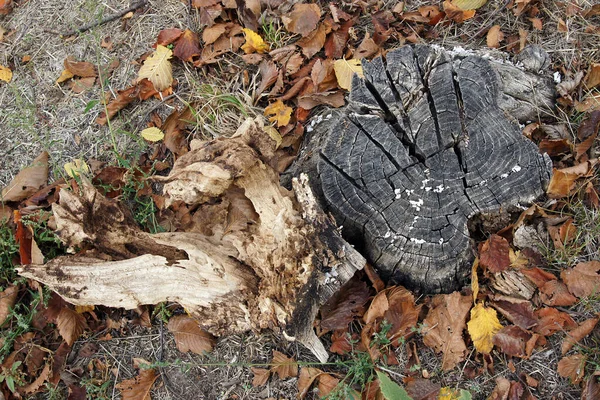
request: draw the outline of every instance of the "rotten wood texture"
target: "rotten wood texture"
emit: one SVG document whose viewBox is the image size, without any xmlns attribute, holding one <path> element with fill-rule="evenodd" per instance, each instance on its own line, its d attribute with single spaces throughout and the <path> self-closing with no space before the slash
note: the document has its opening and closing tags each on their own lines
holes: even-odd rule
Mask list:
<svg viewBox="0 0 600 400">
<path fill-rule="evenodd" d="M 155 304 L 165 301 L 178 302 L 210 332 L 219 335 L 268 328 L 280 331 L 289 339 L 297 340 L 309 348 L 322 362 L 328 358 L 327 352 L 315 334 L 312 325 L 319 308 L 365 264 L 364 258 L 343 240 L 332 220 L 321 211 L 304 176 L 294 181 L 294 193 L 280 186 L 278 173 L 269 165 L 276 162 L 275 143 L 264 131 L 259 123 L 248 120 L 234 137 L 208 141 L 178 159 L 168 177 L 155 178 L 163 183 L 167 204 L 183 205 L 192 211 L 184 232 L 150 234 L 140 230 L 127 211 L 116 201 L 103 196 L 85 179 L 79 193 L 61 189 L 59 203 L 53 205 L 59 236 L 69 247 L 84 249 L 75 255 L 56 258 L 45 265 L 29 265 L 18 269 L 21 275 L 44 283 L 70 303 L 78 305 L 101 305 L 131 309 L 143 304 Z"/>
<path fill-rule="evenodd" d="M 551 162 L 548 156 L 540 154 L 535 144 L 522 135 L 517 122 L 552 113 L 554 93 L 550 79 L 506 63 L 496 62 L 463 52 L 451 53 L 437 47 L 419 45 L 402 47 L 363 65 L 365 79 L 354 76 L 348 108 L 339 114 L 328 112 L 311 123 L 304 148 L 289 175 L 306 170 L 324 206 L 343 227 L 345 236 L 366 254 L 384 278 L 424 293 L 449 292 L 460 288 L 465 282 L 473 255 L 467 222 L 472 216 L 530 202 L 543 193 L 551 175 Z M 534 69 L 543 63 L 543 59 L 528 64 Z"/>
</svg>

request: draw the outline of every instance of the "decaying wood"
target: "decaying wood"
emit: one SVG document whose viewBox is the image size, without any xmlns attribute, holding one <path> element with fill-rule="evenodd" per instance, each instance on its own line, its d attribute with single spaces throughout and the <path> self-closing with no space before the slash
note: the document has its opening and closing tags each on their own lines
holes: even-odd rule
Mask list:
<svg viewBox="0 0 600 400">
<path fill-rule="evenodd" d="M 550 178 L 551 164 L 549 156 L 539 154 L 537 147 L 522 135 L 517 122 L 552 113 L 554 91 L 548 77 L 540 76 L 517 67 L 461 52 L 450 53 L 440 48 L 420 45 L 402 47 L 363 65 L 365 79 L 354 76 L 349 105 L 344 113 L 318 117 L 324 122 L 310 126 L 313 131 L 291 173 L 308 170 L 315 190 L 353 243 L 357 244 L 378 268 L 383 277 L 423 292 L 448 292 L 460 288 L 468 275 L 473 252 L 466 221 L 473 216 L 532 201 L 542 193 Z M 542 61 L 529 63 L 534 69 Z"/>
<path fill-rule="evenodd" d="M 62 189 L 59 203 L 52 205 L 60 237 L 69 247 L 83 249 L 76 255 L 56 258 L 44 266 L 25 266 L 19 270 L 21 275 L 42 282 L 71 303 L 79 305 L 93 304 L 129 308 L 166 301 L 178 302 L 210 332 L 217 335 L 268 328 L 282 330 L 285 336 L 302 342 L 322 361 L 327 360 L 327 353 L 315 334 L 312 325 L 320 306 L 364 264 L 365 259 L 343 240 L 330 219 L 320 210 L 304 176 L 294 182 L 294 193 L 279 186 L 279 175 L 269 164 L 274 162 L 274 142 L 257 123 L 248 120 L 234 138 L 210 140 L 178 159 L 168 177 L 161 178 L 168 204 L 186 204 L 192 215 L 183 232 L 149 234 L 139 230 L 130 215 L 115 201 L 103 196 L 84 180 L 80 194 Z"/>
</svg>

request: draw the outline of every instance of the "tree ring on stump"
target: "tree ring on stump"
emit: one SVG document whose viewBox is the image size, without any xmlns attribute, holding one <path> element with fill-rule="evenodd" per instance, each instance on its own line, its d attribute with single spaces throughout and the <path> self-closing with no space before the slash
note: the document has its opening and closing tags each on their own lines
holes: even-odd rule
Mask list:
<svg viewBox="0 0 600 400">
<path fill-rule="evenodd" d="M 348 109 L 331 127 L 319 148 L 316 165 L 323 196 L 328 207 L 351 240 L 358 244 L 386 279 L 425 293 L 449 292 L 462 287 L 469 273 L 473 252 L 466 221 L 474 215 L 530 202 L 543 193 L 552 173 L 549 156 L 540 154 L 536 145 L 521 134 L 519 126 L 499 106 L 499 78 L 487 59 L 472 55 L 454 55 L 441 49 L 428 46 L 406 46 L 363 64 L 364 80 L 354 75 Z"/>
</svg>

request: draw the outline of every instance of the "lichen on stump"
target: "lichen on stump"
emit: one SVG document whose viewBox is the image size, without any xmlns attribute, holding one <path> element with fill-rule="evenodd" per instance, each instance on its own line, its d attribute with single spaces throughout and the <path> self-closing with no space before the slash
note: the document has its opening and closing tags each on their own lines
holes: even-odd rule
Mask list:
<svg viewBox="0 0 600 400">
<path fill-rule="evenodd" d="M 354 76 L 348 109 L 330 128 L 318 146 L 316 166 L 323 196 L 329 209 L 352 239 L 360 245 L 384 277 L 424 292 L 447 292 L 459 288 L 465 281 L 473 254 L 467 223 L 475 214 L 492 212 L 501 208 L 531 202 L 542 193 L 550 177 L 551 164 L 547 155 L 540 154 L 535 144 L 522 135 L 515 117 L 511 119 L 499 105 L 500 96 L 507 97 L 500 87 L 506 85 L 487 59 L 472 55 L 458 55 L 428 46 L 406 46 L 364 64 L 364 79 Z"/>
</svg>

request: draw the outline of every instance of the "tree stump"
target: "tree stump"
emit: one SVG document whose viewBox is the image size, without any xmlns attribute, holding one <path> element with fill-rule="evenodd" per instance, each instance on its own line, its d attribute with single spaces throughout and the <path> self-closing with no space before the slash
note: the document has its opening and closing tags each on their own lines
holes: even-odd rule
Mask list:
<svg viewBox="0 0 600 400">
<path fill-rule="evenodd" d="M 554 92 L 551 80 L 507 63 L 496 62 L 463 52 L 451 53 L 439 48 L 419 45 L 402 47 L 363 65 L 364 79 L 354 75 L 348 108 L 341 115 L 321 117 L 325 122 L 316 125 L 291 173 L 307 170 L 326 207 L 344 228 L 344 234 L 362 249 L 384 278 L 425 293 L 447 292 L 460 288 L 469 272 L 473 254 L 467 221 L 475 215 L 530 202 L 543 193 L 552 173 L 549 156 L 540 154 L 535 144 L 522 135 L 517 121 L 552 114 Z M 539 69 L 543 62 L 535 59 L 527 64 Z M 540 52 L 530 52 L 534 58 Z"/>
</svg>

